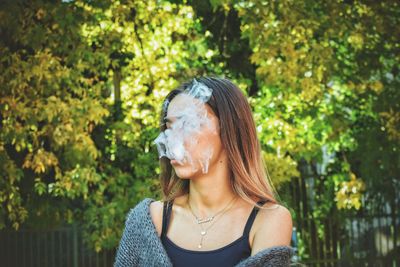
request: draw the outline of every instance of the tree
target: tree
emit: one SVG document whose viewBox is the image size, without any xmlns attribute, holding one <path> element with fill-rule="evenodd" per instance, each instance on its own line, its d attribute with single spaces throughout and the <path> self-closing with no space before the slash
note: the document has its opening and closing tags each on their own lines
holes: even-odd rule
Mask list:
<svg viewBox="0 0 400 267">
<path fill-rule="evenodd" d="M 193 74 L 189 63 L 201 56 L 202 37 L 197 35 L 198 21 L 193 19 L 194 13 L 190 6 L 153 1 L 128 1 L 120 2 L 98 1 L 78 1 L 50 3 L 38 1 L 28 3 L 9 1 L 1 4 L 1 80 L 3 87 L 0 97 L 1 120 L 0 145 L 1 170 L 0 195 L 2 206 L 0 217 L 0 228 L 12 226 L 17 230 L 22 223 L 44 227 L 54 226 L 65 221 L 78 223 L 84 226 L 87 239 L 98 250 L 115 246 L 119 239 L 126 213 L 139 199 L 152 194 L 157 183 L 157 157 L 151 142 L 157 135 L 157 114 L 161 100 L 186 74 Z M 189 45 L 184 42 L 190 38 Z"/>
<path fill-rule="evenodd" d="M 380 177 L 357 167 L 356 158 L 348 158 L 349 168 L 345 163 L 341 169 L 329 174 L 338 183 L 362 177 L 361 182 L 366 182 L 372 196 L 375 189 L 372 184 L 379 179 L 384 179 L 386 184 L 391 184 L 397 178 L 394 170 L 398 171 L 398 158 L 399 140 L 394 133 L 398 130 L 399 104 L 399 95 L 395 89 L 398 85 L 399 79 L 397 62 L 399 61 L 399 31 L 398 26 L 400 9 L 395 1 L 368 2 L 363 1 L 224 1 L 231 4 L 238 10 L 242 23 L 241 27 L 243 37 L 248 39 L 252 49 L 251 62 L 256 65 L 257 76 L 261 89 L 254 105 L 259 108 L 258 115 L 264 143 L 280 155 L 289 155 L 297 161 L 302 158 L 321 162 L 322 154 L 321 147 L 327 146 L 329 154 L 337 153 L 336 161 L 347 161 L 345 155 L 356 149 L 361 150 L 363 145 L 360 141 L 381 127 L 385 133 L 380 140 L 386 143 L 378 145 L 394 152 L 394 158 L 389 159 L 383 164 L 390 175 Z M 354 203 L 348 207 L 354 207 L 359 200 L 354 199 Z M 335 172 L 340 172 L 339 177 Z"/>
<path fill-rule="evenodd" d="M 157 135 L 160 105 L 166 94 L 183 80 L 206 74 L 228 76 L 249 96 L 269 173 L 276 186 L 285 191 L 285 183 L 304 174 L 299 166 L 305 162 L 312 166 L 316 177 L 316 208 L 313 215 L 317 221 L 336 209 L 361 209 L 361 198 L 366 196 L 380 205 L 395 196 L 398 189 L 399 157 L 399 72 L 397 64 L 399 60 L 399 9 L 396 1 L 264 1 L 260 0 L 164 1 L 149 0 L 97 1 L 79 1 L 43 2 L 4 1 L 0 5 L 0 81 L 4 88 L 0 92 L 0 198 L 2 205 L 0 212 L 0 227 L 41 226 L 47 221 L 50 227 L 67 221 L 78 223 L 84 227 L 86 238 L 97 250 L 114 247 L 118 242 L 127 210 L 146 196 L 159 197 L 157 154 L 152 142 Z M 336 204 L 330 200 L 336 196 Z"/>
</svg>

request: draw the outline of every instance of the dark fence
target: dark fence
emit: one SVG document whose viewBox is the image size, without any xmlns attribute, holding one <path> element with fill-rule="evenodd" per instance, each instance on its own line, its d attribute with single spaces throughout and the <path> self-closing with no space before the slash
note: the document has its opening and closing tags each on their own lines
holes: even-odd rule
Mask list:
<svg viewBox="0 0 400 267">
<path fill-rule="evenodd" d="M 309 229 L 298 230 L 298 236 L 305 242 L 303 246 L 305 257 L 298 261 L 308 266 L 372 266 L 393 267 L 400 266 L 400 242 L 399 237 L 395 235 L 396 229 L 400 228 L 399 218 L 395 223 L 390 215 L 377 215 L 373 216 L 362 216 L 343 218 L 343 221 L 329 220 L 324 221 L 324 231 L 322 236 L 318 235 L 317 228 L 314 220 L 303 221 L 303 225 Z"/>
<path fill-rule="evenodd" d="M 0 266 L 9 267 L 51 267 L 55 266 L 60 267 L 108 267 L 113 265 L 114 255 L 114 251 L 105 251 L 97 253 L 92 250 L 87 248 L 84 243 L 82 238 L 81 231 L 76 227 L 68 227 L 52 230 L 23 230 L 16 231 L 6 230 L 0 231 Z"/>
<path fill-rule="evenodd" d="M 330 209 L 330 211 L 317 219 L 312 213 L 317 204 L 317 196 L 325 188 L 318 188 L 315 177 L 309 176 L 310 170 L 306 165 L 303 169 L 302 176 L 309 178 L 293 179 L 289 189 L 292 199 L 292 205 L 296 212 L 296 219 L 295 223 L 297 234 L 298 252 L 298 262 L 307 266 L 323 267 L 348 266 L 400 267 L 400 234 L 399 199 L 395 199 L 384 206 L 380 213 L 372 210 L 365 209 L 361 212 L 353 213 L 343 212 L 336 209 Z"/>
</svg>

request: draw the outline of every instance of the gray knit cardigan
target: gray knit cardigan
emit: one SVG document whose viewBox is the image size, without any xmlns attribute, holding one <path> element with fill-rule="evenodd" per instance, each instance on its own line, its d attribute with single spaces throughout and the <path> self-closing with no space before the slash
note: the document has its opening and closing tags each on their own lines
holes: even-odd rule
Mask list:
<svg viewBox="0 0 400 267">
<path fill-rule="evenodd" d="M 154 199 L 146 198 L 130 210 L 126 220 L 125 227 L 117 252 L 114 267 L 126 267 L 130 266 L 149 267 L 155 266 L 160 267 L 173 266 L 157 233 L 150 214 L 150 204 Z M 235 266 L 238 267 L 253 266 L 257 267 L 264 266 L 272 266 L 283 267 L 289 266 L 292 253 L 292 248 L 287 246 L 277 246 L 260 251 L 260 252 L 243 260 Z"/>
</svg>

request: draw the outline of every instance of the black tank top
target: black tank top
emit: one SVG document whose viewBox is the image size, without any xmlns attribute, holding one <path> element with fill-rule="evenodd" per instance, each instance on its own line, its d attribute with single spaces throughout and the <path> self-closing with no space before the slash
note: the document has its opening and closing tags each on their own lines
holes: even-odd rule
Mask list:
<svg viewBox="0 0 400 267">
<path fill-rule="evenodd" d="M 242 236 L 231 243 L 218 249 L 206 251 L 199 251 L 189 250 L 179 247 L 168 238 L 166 234 L 170 218 L 173 203 L 173 199 L 171 202 L 164 202 L 163 219 L 162 225 L 161 240 L 169 257 L 171 260 L 174 267 L 188 267 L 186 266 L 195 267 L 217 267 L 234 266 L 242 260 L 249 257 L 251 254 L 251 250 L 249 242 L 249 233 L 257 213 L 258 209 L 255 205 L 246 223 L 243 234 Z M 261 201 L 257 204 L 263 205 L 266 201 Z"/>
</svg>

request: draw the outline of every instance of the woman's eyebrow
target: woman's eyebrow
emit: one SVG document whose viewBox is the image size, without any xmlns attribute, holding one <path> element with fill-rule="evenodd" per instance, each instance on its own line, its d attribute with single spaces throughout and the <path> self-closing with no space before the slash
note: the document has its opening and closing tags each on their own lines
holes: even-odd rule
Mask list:
<svg viewBox="0 0 400 267">
<path fill-rule="evenodd" d="M 164 119 L 164 123 L 172 123 L 173 121 L 174 120 L 170 117 L 165 117 Z"/>
<path fill-rule="evenodd" d="M 165 117 L 164 119 L 164 123 L 172 123 L 176 120 L 178 120 L 182 118 L 184 116 L 178 116 L 176 117 Z"/>
</svg>

